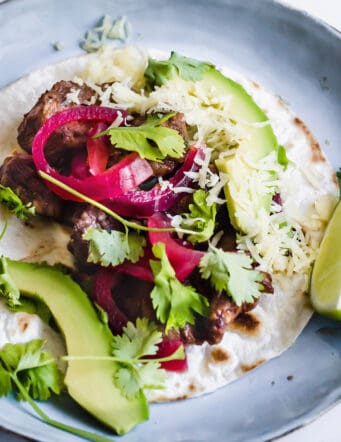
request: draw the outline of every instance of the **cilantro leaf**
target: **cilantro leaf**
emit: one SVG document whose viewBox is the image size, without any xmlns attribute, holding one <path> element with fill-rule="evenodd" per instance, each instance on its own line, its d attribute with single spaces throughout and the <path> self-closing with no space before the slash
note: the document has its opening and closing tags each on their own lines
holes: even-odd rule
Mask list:
<svg viewBox="0 0 341 442">
<path fill-rule="evenodd" d="M 340 190 L 341 193 L 341 168 L 339 168 L 339 169 L 336 173 L 337 178 Z"/>
<path fill-rule="evenodd" d="M 24 344 L 6 344 L 0 352 L 0 359 L 4 364 L 6 368 L 12 372 L 16 373 L 23 370 L 29 369 L 38 365 L 40 361 L 40 351 L 44 341 L 36 339 Z"/>
<path fill-rule="evenodd" d="M 208 193 L 201 189 L 198 189 L 193 195 L 193 202 L 189 206 L 190 214 L 183 214 L 183 219 L 181 225 L 183 228 L 198 231 L 199 233 L 195 235 L 189 235 L 187 239 L 192 243 L 208 241 L 214 232 L 216 213 L 217 211 L 215 203 L 208 207 L 206 200 Z"/>
<path fill-rule="evenodd" d="M 84 239 L 89 241 L 89 249 L 88 262 L 98 263 L 107 268 L 109 265 L 116 266 L 124 262 L 126 259 L 134 263 L 135 263 L 143 256 L 146 243 L 145 238 L 134 232 L 125 233 L 113 230 L 109 231 L 101 229 L 97 229 L 89 228 L 83 236 Z"/>
<path fill-rule="evenodd" d="M 170 118 L 176 114 L 172 112 L 159 118 L 155 115 L 150 115 L 142 125 L 138 126 L 122 126 L 110 128 L 96 136 L 105 134 L 110 136 L 111 143 L 117 147 L 124 150 L 137 152 L 141 158 L 157 161 L 162 161 L 168 156 L 175 158 L 179 158 L 183 156 L 185 148 L 185 143 L 183 137 L 175 130 L 161 125 Z"/>
<path fill-rule="evenodd" d="M 124 327 L 122 336 L 114 336 L 112 346 L 114 359 L 118 361 L 119 367 L 114 376 L 114 381 L 116 385 L 126 397 L 131 398 L 135 396 L 145 388 L 163 388 L 165 376 L 164 370 L 160 368 L 160 364 L 159 359 L 145 359 L 156 354 L 158 349 L 157 345 L 162 341 L 162 334 L 156 328 L 155 324 L 151 323 L 145 318 L 138 318 L 135 326 L 131 321 Z M 179 359 L 179 355 L 174 356 Z"/>
<path fill-rule="evenodd" d="M 172 51 L 168 60 L 158 60 L 150 58 L 147 68 L 144 75 L 146 80 L 146 86 L 152 89 L 155 86 L 161 86 L 164 84 L 174 76 L 178 75 L 186 81 L 194 81 L 201 80 L 205 72 L 214 67 L 212 64 L 206 62 L 202 62 L 192 58 L 186 57 Z"/>
<path fill-rule="evenodd" d="M 10 212 L 14 214 L 18 218 L 22 220 L 27 220 L 30 215 L 35 215 L 35 209 L 32 203 L 24 204 L 20 198 L 10 187 L 6 187 L 0 184 L 0 202 L 6 206 Z"/>
<path fill-rule="evenodd" d="M 161 261 L 150 260 L 150 264 L 155 278 L 155 285 L 151 293 L 152 302 L 158 319 L 164 324 L 166 324 L 166 333 L 171 327 L 180 328 L 184 327 L 187 323 L 194 324 L 195 320 L 194 314 L 206 315 L 208 310 L 208 299 L 200 294 L 191 286 L 184 286 L 176 277 L 175 272 L 169 261 L 165 251 L 165 245 L 162 243 L 158 243 L 153 246 L 152 250 L 155 257 Z"/>
<path fill-rule="evenodd" d="M 114 376 L 114 380 L 115 384 L 123 393 L 127 398 L 131 398 L 136 397 L 143 387 L 140 381 L 139 374 L 138 370 L 133 366 L 129 364 L 125 365 L 122 362 L 120 368 L 115 372 Z"/>
<path fill-rule="evenodd" d="M 166 378 L 166 374 L 164 370 L 160 368 L 160 363 L 156 360 L 152 360 L 146 364 L 142 365 L 139 370 L 139 375 L 141 383 L 145 388 L 152 389 L 161 389 L 164 387 L 164 383 Z"/>
<path fill-rule="evenodd" d="M 210 249 L 202 258 L 199 265 L 201 274 L 204 279 L 211 278 L 211 282 L 214 288 L 219 291 L 225 291 L 227 295 L 231 297 L 238 306 L 245 302 L 251 303 L 260 296 L 264 288 L 260 283 L 263 279 L 262 273 L 252 269 L 252 261 L 250 257 L 244 254 L 232 252 L 224 252 L 223 250 L 210 246 Z"/>
<path fill-rule="evenodd" d="M 114 336 L 112 345 L 113 351 L 113 356 L 122 359 L 135 359 L 147 355 L 155 355 L 157 351 L 157 344 L 161 342 L 162 336 L 153 323 L 149 323 L 146 318 L 137 318 L 136 325 L 129 321 L 124 329 L 124 333 L 121 335 Z"/>
<path fill-rule="evenodd" d="M 6 298 L 7 303 L 9 307 L 14 308 L 21 304 L 19 298 L 20 300 L 20 293 L 15 283 L 10 275 L 7 270 L 7 263 L 6 258 L 2 257 L 0 260 L 0 294 Z"/>
<path fill-rule="evenodd" d="M 63 381 L 63 375 L 50 355 L 42 350 L 44 341 L 36 339 L 24 344 L 6 344 L 0 352 L 0 360 L 1 366 L 0 375 L 1 383 L 3 383 L 1 390 L 5 392 L 8 387 L 8 382 L 4 373 L 6 372 L 15 376 L 29 395 L 36 399 L 44 400 L 49 398 L 52 392 L 59 394 L 64 386 Z M 19 394 L 18 399 L 25 399 L 23 395 Z"/>
<path fill-rule="evenodd" d="M 60 394 L 63 387 L 63 375 L 55 362 L 47 362 L 51 360 L 47 352 L 42 352 L 40 356 L 39 364 L 46 364 L 24 371 L 19 377 L 23 385 L 33 399 L 46 400 L 50 397 L 52 392 L 56 394 Z"/>
</svg>

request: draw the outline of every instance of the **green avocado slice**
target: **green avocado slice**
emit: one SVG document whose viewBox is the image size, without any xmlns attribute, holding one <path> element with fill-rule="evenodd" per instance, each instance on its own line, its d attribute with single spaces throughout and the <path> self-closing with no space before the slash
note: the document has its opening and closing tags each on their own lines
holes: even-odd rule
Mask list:
<svg viewBox="0 0 341 442">
<path fill-rule="evenodd" d="M 111 356 L 112 333 L 105 324 L 101 322 L 94 307 L 83 290 L 68 276 L 53 268 L 47 266 L 15 261 L 6 259 L 8 273 L 21 293 L 29 297 L 37 298 L 46 304 L 64 336 L 68 355 L 77 356 Z M 137 424 L 147 419 L 149 414 L 147 401 L 143 393 L 133 399 L 128 399 L 122 395 L 121 391 L 115 387 L 113 380 L 116 364 L 110 361 L 103 361 L 83 360 L 81 361 L 69 361 L 65 378 L 65 383 L 71 397 L 81 406 L 100 421 L 120 434 L 126 433 Z"/>
<path fill-rule="evenodd" d="M 260 109 L 253 99 L 240 84 L 226 77 L 216 69 L 212 68 L 204 74 L 201 84 L 214 89 L 218 95 L 228 95 L 232 97 L 231 108 L 231 114 L 233 119 L 249 123 L 260 123 L 268 121 L 266 114 Z M 216 165 L 219 171 L 228 174 L 229 180 L 224 188 L 230 220 L 235 229 L 245 233 L 249 233 L 247 225 L 236 215 L 241 207 L 241 202 L 235 196 L 236 192 L 231 191 L 232 187 L 238 191 L 241 188 L 246 177 L 253 170 L 245 163 L 241 164 L 236 161 L 235 157 L 231 157 L 216 160 Z M 278 152 L 279 146 L 271 125 L 270 124 L 260 127 L 254 127 L 250 125 L 245 126 L 244 136 L 239 145 L 238 149 L 242 150 L 254 162 L 256 162 L 274 151 Z M 256 213 L 263 207 L 269 214 L 273 193 L 268 192 L 253 199 L 252 203 Z M 268 176 L 266 180 L 271 181 L 277 177 L 275 171 L 267 171 Z"/>
<path fill-rule="evenodd" d="M 240 84 L 226 77 L 211 64 L 203 62 L 172 52 L 168 60 L 158 60 L 150 59 L 145 74 L 147 89 L 155 86 L 161 86 L 170 80 L 179 77 L 187 81 L 193 81 L 198 83 L 202 92 L 207 91 L 207 95 L 227 96 L 231 99 L 230 114 L 225 118 L 246 123 L 243 138 L 240 142 L 238 148 L 251 162 L 255 163 L 275 150 L 277 154 L 277 160 L 284 166 L 287 161 L 284 149 L 279 147 L 270 123 L 259 127 L 252 126 L 253 123 L 262 123 L 268 121 L 266 114 L 262 111 L 252 98 Z M 253 170 L 249 163 L 238 161 L 234 156 L 216 160 L 218 171 L 228 174 L 228 181 L 224 188 L 230 220 L 235 229 L 241 232 L 249 233 L 249 220 L 238 216 L 243 207 L 242 198 L 245 194 L 244 181 L 249 177 Z M 256 195 L 253 188 L 249 190 L 252 208 L 251 213 L 255 216 L 262 210 L 269 213 L 273 194 L 271 190 Z M 276 173 L 270 170 L 262 175 L 263 182 L 272 182 L 276 177 Z"/>
</svg>

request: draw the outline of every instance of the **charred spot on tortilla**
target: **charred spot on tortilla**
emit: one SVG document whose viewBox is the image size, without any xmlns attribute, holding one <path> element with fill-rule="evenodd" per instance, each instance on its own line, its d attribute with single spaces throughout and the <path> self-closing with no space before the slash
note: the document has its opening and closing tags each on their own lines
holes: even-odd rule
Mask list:
<svg viewBox="0 0 341 442">
<path fill-rule="evenodd" d="M 325 156 L 323 153 L 321 148 L 319 144 L 306 125 L 300 118 L 296 117 L 294 119 L 295 126 L 296 124 L 304 133 L 309 141 L 311 149 L 311 158 L 313 162 L 325 162 L 327 161 Z"/>
<path fill-rule="evenodd" d="M 229 329 L 234 331 L 251 336 L 255 336 L 259 335 L 260 331 L 261 323 L 258 319 L 255 314 L 247 313 L 242 313 L 230 324 Z"/>
<path fill-rule="evenodd" d="M 18 326 L 20 333 L 24 334 L 30 324 L 30 320 L 32 317 L 32 315 L 25 313 L 20 313 L 19 315 L 18 313 L 17 320 Z"/>
<path fill-rule="evenodd" d="M 196 392 L 197 388 L 195 384 L 196 383 L 190 383 L 188 387 L 189 391 L 193 392 L 192 393 Z"/>
<path fill-rule="evenodd" d="M 38 227 L 33 223 L 35 222 L 31 222 L 27 220 L 26 220 L 23 222 L 26 227 L 31 229 L 35 229 Z"/>
<path fill-rule="evenodd" d="M 212 359 L 215 363 L 219 363 L 228 361 L 230 358 L 230 356 L 224 348 L 218 347 L 216 347 L 211 350 L 211 354 L 210 355 Z"/>
<path fill-rule="evenodd" d="M 174 397 L 171 397 L 171 398 L 164 395 L 159 395 L 156 400 L 158 402 L 172 402 L 185 400 L 189 398 L 190 396 L 186 394 L 185 394 Z"/>
<path fill-rule="evenodd" d="M 247 372 L 252 370 L 263 364 L 265 361 L 266 363 L 266 359 L 261 359 L 252 364 L 241 364 L 241 369 L 243 372 Z"/>
</svg>

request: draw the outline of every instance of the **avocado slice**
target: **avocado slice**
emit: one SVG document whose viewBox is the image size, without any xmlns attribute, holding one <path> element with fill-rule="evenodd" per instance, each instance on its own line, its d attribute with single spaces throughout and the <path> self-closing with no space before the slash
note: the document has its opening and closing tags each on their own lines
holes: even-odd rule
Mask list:
<svg viewBox="0 0 341 442">
<path fill-rule="evenodd" d="M 255 163 L 269 154 L 273 151 L 278 153 L 279 145 L 270 124 L 259 127 L 253 127 L 251 123 L 260 123 L 268 121 L 267 117 L 241 85 L 234 81 L 226 77 L 220 72 L 212 68 L 205 73 L 201 82 L 205 87 L 210 88 L 214 87 L 217 95 L 228 95 L 232 97 L 231 108 L 231 112 L 233 120 L 246 122 L 251 124 L 245 126 L 245 136 L 238 146 L 238 150 L 243 152 L 251 161 Z M 245 233 L 249 233 L 248 222 L 238 217 L 238 212 L 241 210 L 243 202 L 239 200 L 238 194 L 242 187 L 247 176 L 252 173 L 252 168 L 245 162 L 238 161 L 234 155 L 223 159 L 216 160 L 216 165 L 219 171 L 227 174 L 229 179 L 224 188 L 230 220 L 235 229 Z M 252 198 L 253 212 L 258 213 L 260 209 L 264 209 L 268 214 L 270 210 L 273 193 L 269 191 L 266 194 L 258 195 L 254 193 Z M 266 171 L 263 179 L 269 182 L 277 178 L 275 171 Z"/>
<path fill-rule="evenodd" d="M 37 298 L 45 303 L 50 310 L 57 324 L 64 336 L 68 355 L 77 356 L 111 356 L 112 333 L 107 326 L 101 322 L 94 307 L 83 290 L 68 276 L 51 267 L 6 259 L 8 273 L 21 293 L 29 297 Z M 110 361 L 103 361 L 83 360 L 81 361 L 69 361 L 65 378 L 65 383 L 71 397 L 81 406 L 100 421 L 120 434 L 126 433 L 137 424 L 147 419 L 149 414 L 147 400 L 142 392 L 135 399 L 128 399 L 122 395 L 121 391 L 115 387 L 113 380 L 116 364 Z"/>
<path fill-rule="evenodd" d="M 246 122 L 244 136 L 238 147 L 238 153 L 242 153 L 249 159 L 248 163 L 235 156 L 217 160 L 216 164 L 219 171 L 228 174 L 229 180 L 224 188 L 230 220 L 236 230 L 249 234 L 253 223 L 252 217 L 263 211 L 269 213 L 273 194 L 271 190 L 258 194 L 252 189 L 248 190 L 249 195 L 245 195 L 245 180 L 254 172 L 250 162 L 255 163 L 275 150 L 278 161 L 282 158 L 285 164 L 286 158 L 283 147 L 280 153 L 278 143 L 270 124 L 259 127 L 252 126 L 253 123 L 262 123 L 268 121 L 267 117 L 241 85 L 231 79 L 226 77 L 211 64 L 203 62 L 172 52 L 168 60 L 158 60 L 150 59 L 145 74 L 147 90 L 155 86 L 161 86 L 169 80 L 179 77 L 187 81 L 194 81 L 200 84 L 200 90 L 210 95 L 214 92 L 218 96 L 228 96 L 232 99 L 230 109 L 232 113 L 228 116 L 233 120 Z M 243 207 L 245 196 L 249 197 L 247 203 L 252 206 L 251 216 L 238 217 Z M 273 181 L 276 177 L 276 173 L 272 171 L 263 172 L 262 180 L 267 183 Z"/>
</svg>

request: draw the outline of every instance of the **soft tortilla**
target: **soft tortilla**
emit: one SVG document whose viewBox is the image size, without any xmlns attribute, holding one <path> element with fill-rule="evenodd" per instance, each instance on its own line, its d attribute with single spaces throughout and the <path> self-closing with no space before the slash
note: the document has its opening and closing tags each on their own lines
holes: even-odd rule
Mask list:
<svg viewBox="0 0 341 442">
<path fill-rule="evenodd" d="M 227 331 L 221 343 L 211 346 L 206 343 L 200 346 L 188 346 L 187 353 L 189 370 L 183 374 L 170 373 L 164 390 L 147 391 L 148 398 L 153 401 L 175 400 L 195 396 L 212 391 L 228 383 L 268 360 L 279 355 L 292 344 L 305 326 L 313 313 L 306 292 L 310 281 L 307 273 L 288 278 L 281 275 L 273 275 L 275 294 L 262 296 L 260 302 L 252 312 L 241 315 Z M 296 165 L 290 166 L 281 178 L 281 194 L 287 215 L 303 226 L 306 232 L 311 232 L 320 240 L 323 232 L 321 225 L 314 222 L 314 215 L 323 207 L 326 222 L 337 200 L 338 190 L 334 173 L 318 144 L 301 121 L 290 112 L 281 100 L 265 91 L 258 85 L 230 72 L 225 73 L 243 84 L 261 108 L 267 113 L 280 144 L 286 147 L 289 157 Z M 90 56 L 83 56 L 65 61 L 32 73 L 0 91 L 1 108 L 0 117 L 2 124 L 0 135 L 0 162 L 18 148 L 16 142 L 17 128 L 23 116 L 34 104 L 41 93 L 48 89 L 57 81 L 71 79 L 83 71 Z M 11 258 L 35 261 L 60 262 L 67 265 L 72 265 L 72 258 L 66 247 L 68 240 L 68 231 L 54 223 L 33 220 L 29 225 L 25 225 L 12 217 L 8 229 L 0 244 L 0 253 Z M 37 332 L 39 337 L 44 337 Z"/>
</svg>

